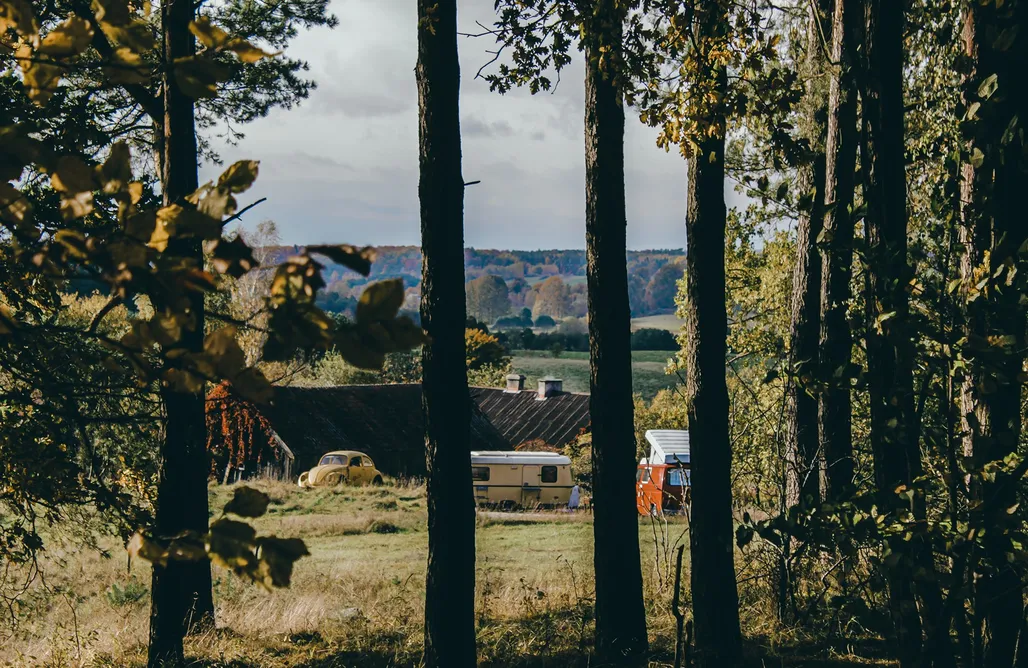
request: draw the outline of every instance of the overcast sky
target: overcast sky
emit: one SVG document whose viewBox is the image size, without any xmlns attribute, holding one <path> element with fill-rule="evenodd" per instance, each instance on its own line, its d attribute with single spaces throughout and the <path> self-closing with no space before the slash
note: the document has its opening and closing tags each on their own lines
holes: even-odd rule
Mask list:
<svg viewBox="0 0 1028 668">
<path fill-rule="evenodd" d="M 278 221 L 285 243 L 339 242 L 377 245 L 418 243 L 420 234 L 417 193 L 418 138 L 417 95 L 414 73 L 416 58 L 416 4 L 414 0 L 336 0 L 331 4 L 340 26 L 301 34 L 288 52 L 310 62 L 310 75 L 319 85 L 306 103 L 290 111 L 279 110 L 245 128 L 247 136 L 238 147 L 220 147 L 226 163 L 245 157 L 261 160 L 260 177 L 248 196 L 269 198 L 246 218 L 250 226 L 267 217 Z M 483 181 L 465 190 L 465 245 L 481 248 L 530 249 L 584 247 L 583 71 L 579 52 L 554 94 L 514 91 L 502 97 L 474 74 L 490 58 L 491 38 L 460 38 L 463 171 L 466 181 Z M 655 147 L 655 133 L 630 113 L 626 123 L 626 175 L 629 249 L 684 248 L 685 162 L 676 152 L 669 154 Z M 475 22 L 492 23 L 493 0 L 459 0 L 459 30 L 476 32 Z M 203 176 L 208 178 L 217 171 L 206 167 Z"/>
</svg>

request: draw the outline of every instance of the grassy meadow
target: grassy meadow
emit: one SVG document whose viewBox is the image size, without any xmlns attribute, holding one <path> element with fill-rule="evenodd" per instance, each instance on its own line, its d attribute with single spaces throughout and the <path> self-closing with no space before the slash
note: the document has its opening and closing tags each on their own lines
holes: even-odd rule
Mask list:
<svg viewBox="0 0 1028 668">
<path fill-rule="evenodd" d="M 312 554 L 298 562 L 290 588 L 268 592 L 215 568 L 216 630 L 187 639 L 187 653 L 197 665 L 209 668 L 295 668 L 419 666 L 421 653 L 427 535 L 423 486 L 345 487 L 305 491 L 285 483 L 253 483 L 273 497 L 269 513 L 255 522 L 261 533 L 304 537 Z M 478 521 L 476 619 L 481 667 L 596 666 L 591 654 L 592 545 L 591 516 L 585 513 L 480 513 Z M 138 560 L 128 564 L 122 546 L 113 539 L 101 539 L 98 550 L 49 549 L 43 566 L 45 578 L 36 578 L 16 609 L 17 623 L 0 626 L 0 666 L 142 666 L 145 662 L 149 601 L 149 567 Z M 674 620 L 669 608 L 674 545 L 689 541 L 685 520 L 658 521 L 640 517 L 639 523 L 648 624 L 651 636 L 650 666 L 669 666 L 673 652 Z M 745 628 L 765 639 L 770 615 L 743 596 Z M 221 508 L 233 487 L 212 487 L 211 508 Z M 775 659 L 773 665 L 820 665 L 797 657 Z M 767 655 L 767 639 L 755 641 L 751 650 L 757 657 Z"/>
<path fill-rule="evenodd" d="M 673 314 L 664 314 L 662 315 L 656 315 L 633 318 L 631 325 L 633 331 L 645 328 L 662 329 L 666 330 L 674 334 L 679 334 L 684 323 L 678 317 Z"/>
<path fill-rule="evenodd" d="M 554 358 L 549 351 L 532 351 L 518 350 L 512 352 L 512 361 L 515 372 L 526 376 L 526 388 L 535 388 L 539 379 L 549 375 L 563 379 L 563 390 L 571 392 L 589 392 L 589 354 L 585 352 L 562 352 L 559 358 Z M 633 351 L 633 390 L 649 401 L 659 390 L 672 387 L 680 383 L 676 376 L 669 376 L 664 373 L 667 360 L 674 353 L 661 351 Z"/>
</svg>

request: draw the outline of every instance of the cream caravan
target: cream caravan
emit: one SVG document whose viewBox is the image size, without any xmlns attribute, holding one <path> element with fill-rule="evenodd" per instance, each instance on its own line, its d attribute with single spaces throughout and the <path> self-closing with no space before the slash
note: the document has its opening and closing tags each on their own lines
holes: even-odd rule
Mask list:
<svg viewBox="0 0 1028 668">
<path fill-rule="evenodd" d="M 565 506 L 569 500 L 573 483 L 569 458 L 559 453 L 542 452 L 494 451 L 490 452 L 471 452 L 472 476 L 476 503 L 481 506 L 516 507 L 531 508 Z"/>
</svg>

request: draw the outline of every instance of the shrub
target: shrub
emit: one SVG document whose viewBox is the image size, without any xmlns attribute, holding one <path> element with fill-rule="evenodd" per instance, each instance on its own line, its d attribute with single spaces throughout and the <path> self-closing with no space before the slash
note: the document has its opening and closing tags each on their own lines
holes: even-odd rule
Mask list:
<svg viewBox="0 0 1028 668">
<path fill-rule="evenodd" d="M 114 582 L 107 590 L 106 595 L 108 600 L 113 607 L 122 607 L 139 601 L 149 594 L 149 590 L 143 585 L 133 578 L 123 587 Z"/>
<path fill-rule="evenodd" d="M 631 338 L 631 349 L 639 351 L 676 351 L 680 348 L 675 336 L 670 332 L 664 329 L 648 328 L 643 328 L 632 333 Z"/>
<path fill-rule="evenodd" d="M 535 326 L 539 328 L 550 329 L 556 327 L 556 322 L 551 316 L 543 314 L 539 316 L 535 321 Z"/>
</svg>

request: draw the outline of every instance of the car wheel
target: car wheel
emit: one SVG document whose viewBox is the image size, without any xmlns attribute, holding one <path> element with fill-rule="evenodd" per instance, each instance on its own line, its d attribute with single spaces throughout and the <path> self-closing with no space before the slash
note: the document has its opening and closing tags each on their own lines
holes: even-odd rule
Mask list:
<svg viewBox="0 0 1028 668">
<path fill-rule="evenodd" d="M 372 482 L 373 485 L 381 485 L 385 482 L 384 481 L 381 475 L 376 475 Z"/>
</svg>

